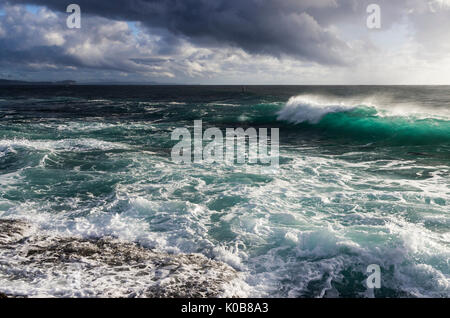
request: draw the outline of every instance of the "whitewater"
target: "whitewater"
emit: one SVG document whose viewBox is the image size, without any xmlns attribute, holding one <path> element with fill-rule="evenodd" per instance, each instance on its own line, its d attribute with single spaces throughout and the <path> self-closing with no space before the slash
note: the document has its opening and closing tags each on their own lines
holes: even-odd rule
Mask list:
<svg viewBox="0 0 450 318">
<path fill-rule="evenodd" d="M 230 277 L 214 296 L 263 297 L 450 297 L 450 289 L 450 94 L 450 87 L 249 87 L 245 93 L 238 87 L 117 87 L 75 86 L 71 87 L 28 87 L 0 88 L 0 220 L 20 220 L 26 224 L 23 236 L 31 238 L 13 246 L 17 253 L 0 248 L 0 293 L 32 297 L 90 297 L 94 296 L 145 297 L 144 288 L 160 286 L 174 295 L 181 289 L 168 281 L 197 278 L 200 264 L 210 259 L 212 271 L 205 274 L 214 277 L 217 269 Z M 280 163 L 277 173 L 262 174 L 259 165 L 214 163 L 176 164 L 171 159 L 171 131 L 181 127 L 193 128 L 194 120 L 201 120 L 206 128 L 280 128 Z M 149 267 L 142 272 L 135 266 L 106 267 L 96 259 L 79 257 L 69 266 L 41 266 L 23 260 L 26 251 L 34 247 L 54 246 L 56 238 L 71 238 L 96 246 L 98 240 L 111 239 L 114 249 L 120 244 L 135 244 L 156 255 L 172 255 L 184 270 L 171 275 L 171 269 Z M 381 266 L 382 284 L 380 290 L 366 287 L 367 268 L 371 263 Z M 49 255 L 44 253 L 34 259 L 40 262 Z"/>
</svg>

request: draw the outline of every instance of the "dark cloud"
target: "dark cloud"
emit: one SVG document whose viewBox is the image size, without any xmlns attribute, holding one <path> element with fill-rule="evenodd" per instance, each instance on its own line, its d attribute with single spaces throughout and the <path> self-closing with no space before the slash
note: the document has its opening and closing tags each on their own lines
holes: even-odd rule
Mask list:
<svg viewBox="0 0 450 318">
<path fill-rule="evenodd" d="M 0 46 L 4 47 L 0 52 L 0 65 L 16 64 L 20 64 L 25 61 L 28 63 L 52 64 L 65 66 L 69 65 L 74 66 L 81 66 L 81 64 L 75 59 L 67 55 L 60 47 L 52 46 L 37 46 L 30 50 L 18 50 L 7 48 L 7 45 L 2 41 L 0 41 Z"/>
<path fill-rule="evenodd" d="M 20 6 L 6 6 L 5 15 L 0 20 L 0 65 L 4 68 L 12 68 L 33 72 L 37 70 L 80 70 L 87 69 L 154 74 L 158 71 L 170 76 L 169 72 L 161 70 L 162 58 L 159 64 L 146 64 L 137 62 L 139 58 L 143 58 L 153 54 L 152 48 L 155 46 L 159 48 L 160 42 L 155 44 L 145 34 L 138 39 L 133 35 L 132 31 L 126 23 L 95 17 L 85 18 L 83 22 L 84 32 L 79 32 L 65 28 L 65 15 L 61 14 L 58 15 L 49 10 L 44 10 L 36 14 L 32 14 Z"/>
<path fill-rule="evenodd" d="M 247 53 L 269 55 L 277 57 L 289 56 L 325 64 L 345 64 L 345 53 L 350 48 L 336 34 L 319 24 L 317 20 L 310 12 L 316 12 L 336 8 L 336 0 L 306 0 L 302 1 L 292 0 L 244 0 L 168 0 L 164 1 L 156 0 L 118 0 L 114 1 L 106 0 L 79 0 L 75 2 L 80 5 L 83 13 L 97 15 L 113 19 L 129 21 L 139 21 L 150 28 L 158 28 L 169 31 L 173 35 L 184 38 L 197 45 L 208 47 L 220 47 L 227 46 L 243 48 Z M 55 10 L 64 11 L 66 3 L 56 0 L 20 0 L 13 3 L 24 3 L 47 6 Z"/>
<path fill-rule="evenodd" d="M 430 78 L 442 78 L 442 64 L 439 60 L 446 58 L 450 45 L 443 30 L 450 25 L 450 0 L 193 0 L 74 0 L 82 9 L 82 28 L 73 30 L 66 28 L 66 6 L 70 3 L 59 0 L 0 0 L 0 74 L 29 73 L 45 79 L 64 76 L 113 79 L 121 77 L 136 81 L 141 80 L 206 83 L 264 82 L 279 83 L 328 83 L 332 82 L 371 83 L 376 71 L 379 79 L 392 78 L 396 68 L 395 83 L 406 77 L 410 78 L 408 70 L 414 65 L 428 69 Z M 382 11 L 382 30 L 370 30 L 366 27 L 367 5 L 373 2 L 380 4 Z M 25 4 L 42 6 L 48 9 L 30 10 L 25 8 Z"/>
</svg>

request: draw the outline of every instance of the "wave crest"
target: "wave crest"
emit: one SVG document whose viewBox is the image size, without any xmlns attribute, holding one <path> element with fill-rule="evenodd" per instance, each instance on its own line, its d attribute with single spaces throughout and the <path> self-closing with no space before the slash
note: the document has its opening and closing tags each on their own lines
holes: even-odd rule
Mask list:
<svg viewBox="0 0 450 318">
<path fill-rule="evenodd" d="M 297 124 L 307 122 L 314 124 L 318 123 L 326 115 L 330 113 L 334 113 L 352 110 L 356 107 L 346 105 L 342 103 L 329 103 L 314 96 L 302 95 L 300 96 L 291 97 L 284 108 L 277 113 L 278 117 L 277 119 L 286 121 Z"/>
</svg>

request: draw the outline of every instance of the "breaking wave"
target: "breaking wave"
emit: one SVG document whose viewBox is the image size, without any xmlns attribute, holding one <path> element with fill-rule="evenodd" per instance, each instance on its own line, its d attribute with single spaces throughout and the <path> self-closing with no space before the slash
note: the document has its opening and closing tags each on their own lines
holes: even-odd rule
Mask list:
<svg viewBox="0 0 450 318">
<path fill-rule="evenodd" d="M 360 139 L 383 140 L 396 142 L 438 144 L 450 141 L 450 122 L 447 117 L 437 113 L 421 111 L 414 107 L 410 110 L 406 107 L 387 106 L 383 107 L 363 102 L 358 104 L 354 101 L 339 101 L 316 98 L 308 96 L 297 96 L 291 98 L 281 110 L 277 112 L 277 120 L 300 126 L 304 128 L 319 129 L 324 132 L 332 134 L 338 137 L 352 137 Z"/>
</svg>

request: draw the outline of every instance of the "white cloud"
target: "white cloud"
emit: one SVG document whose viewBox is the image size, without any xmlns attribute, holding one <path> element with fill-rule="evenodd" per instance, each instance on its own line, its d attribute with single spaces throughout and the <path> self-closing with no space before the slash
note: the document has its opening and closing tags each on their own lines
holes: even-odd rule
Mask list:
<svg viewBox="0 0 450 318">
<path fill-rule="evenodd" d="M 55 32 L 50 32 L 46 34 L 45 33 L 44 37 L 46 40 L 48 45 L 53 45 L 60 46 L 64 45 L 65 41 L 65 40 L 62 34 Z"/>
</svg>

